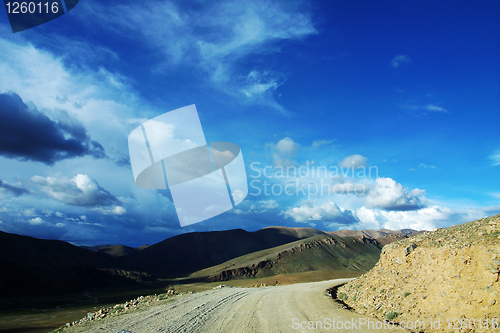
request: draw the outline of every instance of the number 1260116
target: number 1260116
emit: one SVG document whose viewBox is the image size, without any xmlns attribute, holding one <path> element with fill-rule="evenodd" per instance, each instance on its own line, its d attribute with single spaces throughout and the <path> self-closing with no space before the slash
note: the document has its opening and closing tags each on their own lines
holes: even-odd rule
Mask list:
<svg viewBox="0 0 500 333">
<path fill-rule="evenodd" d="M 47 14 L 51 13 L 55 14 L 59 12 L 60 8 L 59 7 L 58 2 L 52 2 L 51 4 L 48 2 L 44 3 L 40 2 L 9 2 L 5 4 L 8 14 L 26 14 L 28 13 L 33 14 L 37 13 L 38 14 Z"/>
</svg>

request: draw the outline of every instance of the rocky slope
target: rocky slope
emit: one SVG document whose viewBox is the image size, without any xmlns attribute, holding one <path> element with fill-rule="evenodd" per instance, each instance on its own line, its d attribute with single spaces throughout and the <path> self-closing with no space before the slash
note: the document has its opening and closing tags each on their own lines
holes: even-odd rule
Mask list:
<svg viewBox="0 0 500 333">
<path fill-rule="evenodd" d="M 440 228 L 432 232 L 425 232 L 412 237 L 394 242 L 384 247 L 379 261 L 372 270 L 338 289 L 337 297 L 360 313 L 373 315 L 380 319 L 390 319 L 395 322 L 422 321 L 426 324 L 426 331 L 487 332 L 493 330 L 485 325 L 487 318 L 489 323 L 495 318 L 500 319 L 500 284 L 499 280 L 500 258 L 500 215 L 444 229 Z M 430 322 L 441 321 L 441 329 L 430 329 Z M 453 325 L 458 323 L 458 327 L 464 323 L 464 330 L 454 330 Z M 451 320 L 450 328 L 447 320 Z M 476 323 L 475 328 L 472 319 Z"/>
<path fill-rule="evenodd" d="M 235 278 L 251 278 L 272 276 L 282 274 L 326 270 L 357 272 L 361 273 L 367 271 L 375 265 L 379 257 L 382 246 L 374 239 L 365 236 L 355 237 L 341 237 L 325 234 L 320 234 L 315 236 L 281 246 L 252 253 L 226 262 L 195 273 L 191 276 L 209 276 L 209 281 L 225 281 Z"/>
</svg>

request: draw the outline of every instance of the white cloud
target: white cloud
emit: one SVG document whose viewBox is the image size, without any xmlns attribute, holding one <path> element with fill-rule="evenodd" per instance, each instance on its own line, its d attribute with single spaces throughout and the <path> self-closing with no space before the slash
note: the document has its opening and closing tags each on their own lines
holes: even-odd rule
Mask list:
<svg viewBox="0 0 500 333">
<path fill-rule="evenodd" d="M 258 95 L 262 95 L 271 90 L 272 91 L 276 90 L 280 84 L 276 78 L 271 76 L 268 72 L 261 73 L 255 70 L 253 70 L 248 74 L 245 85 L 240 91 L 250 98 Z"/>
<path fill-rule="evenodd" d="M 371 229 L 375 230 L 384 228 L 394 230 L 404 229 L 425 230 L 431 230 L 436 227 L 440 226 L 447 227 L 453 224 L 458 225 L 470 221 L 485 217 L 487 215 L 480 210 L 473 209 L 465 210 L 455 210 L 445 207 L 434 206 L 412 211 L 386 211 L 378 209 L 372 209 L 365 207 L 361 207 L 355 212 L 360 221 L 359 225 L 356 225 L 357 229 Z"/>
<path fill-rule="evenodd" d="M 267 146 L 271 148 L 273 158 L 273 162 L 275 166 L 282 166 L 282 167 L 286 166 L 295 165 L 296 163 L 294 159 L 296 156 L 300 146 L 296 143 L 290 137 L 286 137 L 275 144 L 268 144 Z"/>
<path fill-rule="evenodd" d="M 287 217 L 293 218 L 297 222 L 321 221 L 330 222 L 334 222 L 344 224 L 358 222 L 352 211 L 339 208 L 335 203 L 329 200 L 319 207 L 310 201 L 304 202 L 301 206 L 292 208 L 282 213 Z"/>
<path fill-rule="evenodd" d="M 317 32 L 307 11 L 297 2 L 285 4 L 277 1 L 257 1 L 243 2 L 233 0 L 221 2 L 206 2 L 197 8 L 192 7 L 188 10 L 169 1 L 152 1 L 145 4 L 133 3 L 117 5 L 110 9 L 102 3 L 93 2 L 85 6 L 88 13 L 87 19 L 95 19 L 99 22 L 106 22 L 106 28 L 128 36 L 135 36 L 155 50 L 160 50 L 166 57 L 166 64 L 161 65 L 166 69 L 181 64 L 197 68 L 206 75 L 215 87 L 231 95 L 243 97 L 254 102 L 272 106 L 285 113 L 284 109 L 272 98 L 272 92 L 284 82 L 283 74 L 271 72 L 268 68 L 254 68 L 249 70 L 243 66 L 254 55 L 274 53 L 280 49 L 275 46 L 278 41 L 300 39 Z M 109 16 L 110 10 L 115 15 Z"/>
<path fill-rule="evenodd" d="M 420 198 L 426 192 L 417 188 L 410 191 L 408 191 L 400 184 L 389 178 L 381 178 L 377 178 L 375 186 L 369 189 L 366 198 L 366 205 L 369 207 L 375 207 L 384 209 L 390 211 L 399 211 L 416 210 L 424 206 Z"/>
<path fill-rule="evenodd" d="M 30 209 L 26 209 L 23 211 L 23 215 L 25 216 L 32 217 L 30 216 L 34 216 L 36 215 L 35 211 L 36 210 L 32 208 Z"/>
<path fill-rule="evenodd" d="M 41 218 L 39 217 L 35 217 L 37 218 L 30 219 L 28 222 L 29 224 L 34 225 L 43 225 L 47 224 L 47 222 Z"/>
<path fill-rule="evenodd" d="M 361 155 L 356 154 L 356 155 L 347 156 L 345 159 L 340 162 L 340 166 L 344 168 L 357 168 L 366 167 L 367 165 L 367 158 Z"/>
<path fill-rule="evenodd" d="M 418 166 L 425 169 L 434 169 L 437 167 L 433 165 L 428 165 L 424 163 L 422 163 Z"/>
<path fill-rule="evenodd" d="M 425 115 L 427 110 L 429 112 L 446 113 L 450 113 L 450 111 L 442 107 L 431 104 L 424 105 L 406 104 L 402 104 L 401 107 L 405 109 L 414 110 L 423 110 Z"/>
<path fill-rule="evenodd" d="M 280 206 L 278 202 L 272 199 L 267 200 L 263 200 L 255 202 L 245 201 L 241 204 L 237 206 L 239 207 L 230 211 L 236 214 L 242 215 L 251 214 L 256 214 L 265 213 L 276 210 Z"/>
<path fill-rule="evenodd" d="M 493 153 L 489 155 L 489 159 L 492 160 L 492 165 L 495 166 L 500 165 L 500 149 L 498 149 L 493 152 Z"/>
<path fill-rule="evenodd" d="M 279 207 L 279 203 L 272 199 L 268 200 L 264 200 L 260 201 L 261 207 L 265 209 L 274 209 Z"/>
<path fill-rule="evenodd" d="M 425 109 L 428 111 L 436 112 L 449 113 L 449 111 L 444 108 L 430 104 L 429 104 L 425 106 Z"/>
<path fill-rule="evenodd" d="M 312 144 L 310 149 L 313 150 L 319 149 L 320 148 L 324 146 L 330 145 L 330 144 L 334 142 L 331 140 L 314 140 Z"/>
<path fill-rule="evenodd" d="M 135 124 L 131 124 L 129 119 L 135 119 L 134 114 L 139 108 L 145 116 L 160 113 L 155 111 L 135 93 L 133 88 L 128 84 L 128 80 L 119 74 L 109 72 L 103 67 L 94 71 L 90 68 L 66 67 L 62 59 L 43 49 L 39 49 L 19 38 L 14 42 L 0 38 L 0 91 L 7 90 L 18 94 L 29 106 L 31 102 L 41 111 L 52 119 L 59 117 L 64 114 L 70 118 L 82 123 L 93 139 L 103 144 L 106 152 L 117 152 L 120 156 L 128 154 L 128 150 L 126 138 Z M 58 114 L 54 114 L 58 110 L 64 110 Z"/>
<path fill-rule="evenodd" d="M 122 215 L 126 213 L 126 209 L 124 207 L 120 206 L 115 206 L 111 207 L 97 207 L 93 209 L 103 214 L 104 215 Z M 82 220 L 86 220 L 86 217 L 85 219 Z"/>
<path fill-rule="evenodd" d="M 90 178 L 88 175 L 80 174 L 70 179 L 63 177 L 58 178 L 52 177 L 47 177 L 35 176 L 31 178 L 31 182 L 37 185 L 40 189 L 51 197 L 66 204 L 76 206 L 109 206 L 118 204 L 119 200 L 114 196 L 100 186 L 95 180 Z"/>
<path fill-rule="evenodd" d="M 405 64 L 411 62 L 410 58 L 406 55 L 397 55 L 390 61 L 390 65 L 394 68 L 396 68 L 400 67 L 401 64 Z"/>
</svg>

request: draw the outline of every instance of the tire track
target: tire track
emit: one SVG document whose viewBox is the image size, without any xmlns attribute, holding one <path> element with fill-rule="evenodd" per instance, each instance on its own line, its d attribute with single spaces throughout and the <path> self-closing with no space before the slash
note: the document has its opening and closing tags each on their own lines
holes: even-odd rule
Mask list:
<svg viewBox="0 0 500 333">
<path fill-rule="evenodd" d="M 256 332 L 262 333 L 297 332 L 311 332 L 311 329 L 302 329 L 295 324 L 293 320 L 302 323 L 323 321 L 327 318 L 343 321 L 359 320 L 362 316 L 339 307 L 325 294 L 325 290 L 333 286 L 348 281 L 344 279 L 291 285 L 259 288 L 225 288 L 187 295 L 177 296 L 167 303 L 150 307 L 115 317 L 108 317 L 102 320 L 87 323 L 69 328 L 63 332 L 114 332 L 124 329 L 134 333 L 149 333 L 153 332 L 170 333 L 178 333 L 182 332 L 195 333 L 235 332 L 239 333 Z M 365 328 L 344 330 L 340 329 L 319 327 L 313 332 L 395 332 L 395 329 L 387 330 L 381 329 L 369 330 Z M 397 329 L 398 333 L 404 330 Z M 369 319 L 376 321 L 373 317 Z"/>
</svg>

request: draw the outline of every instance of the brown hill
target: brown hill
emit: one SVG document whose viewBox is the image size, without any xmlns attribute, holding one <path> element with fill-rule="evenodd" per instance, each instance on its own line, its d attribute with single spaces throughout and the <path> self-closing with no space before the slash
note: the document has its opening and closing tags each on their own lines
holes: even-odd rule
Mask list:
<svg viewBox="0 0 500 333">
<path fill-rule="evenodd" d="M 362 236 L 341 238 L 337 236 L 320 233 L 307 238 L 283 245 L 245 255 L 197 272 L 191 276 L 196 277 L 204 277 L 208 276 L 210 281 L 222 281 L 237 278 L 243 278 L 266 277 L 280 274 L 299 273 L 314 271 L 337 271 L 366 272 L 377 262 L 382 247 L 376 240 Z"/>
<path fill-rule="evenodd" d="M 149 279 L 151 274 L 161 277 L 175 277 L 186 276 L 202 269 L 221 264 L 229 260 L 256 252 L 281 246 L 302 240 L 317 237 L 317 241 L 336 238 L 336 236 L 311 228 L 268 227 L 254 232 L 248 232 L 241 229 L 224 231 L 191 233 L 175 236 L 151 246 L 143 246 L 141 250 L 121 245 L 100 246 L 89 249 L 78 247 L 62 241 L 44 240 L 0 232 L 0 290 L 3 294 L 40 293 L 63 293 L 76 291 L 102 285 L 130 280 L 140 280 Z M 326 263 L 334 257 L 328 257 L 329 246 L 311 247 L 313 255 L 299 254 L 287 259 L 287 254 L 296 244 L 291 247 L 271 250 L 265 254 L 271 256 L 269 260 L 275 261 L 278 254 L 284 258 L 265 274 L 272 274 L 283 271 L 304 271 L 317 269 L 317 264 L 323 260 L 324 265 L 332 268 L 343 261 Z M 256 254 L 252 258 L 260 258 L 261 254 Z M 242 267 L 246 265 L 247 261 L 241 261 Z"/>
<path fill-rule="evenodd" d="M 239 229 L 225 231 L 197 232 L 179 235 L 165 240 L 131 255 L 123 257 L 123 261 L 131 270 L 144 271 L 162 277 L 174 277 L 185 276 L 202 269 L 223 263 L 228 260 L 250 253 L 282 245 L 317 234 L 326 234 L 316 229 L 302 228 L 269 227 L 253 232 L 249 232 Z"/>
<path fill-rule="evenodd" d="M 341 287 L 336 296 L 360 313 L 373 315 L 381 319 L 391 319 L 396 322 L 424 322 L 426 331 L 452 331 L 455 326 L 465 331 L 488 332 L 492 331 L 491 322 L 500 312 L 500 215 L 444 229 L 437 229 L 433 232 L 426 232 L 390 244 L 384 247 L 379 261 L 371 271 Z M 441 323 L 441 329 L 429 329 L 430 321 Z M 448 325 L 447 319 L 451 320 L 451 330 Z M 491 326 L 486 328 L 486 318 Z M 476 327 L 472 327 L 474 319 Z M 467 326 L 461 327 L 462 323 Z"/>
</svg>

